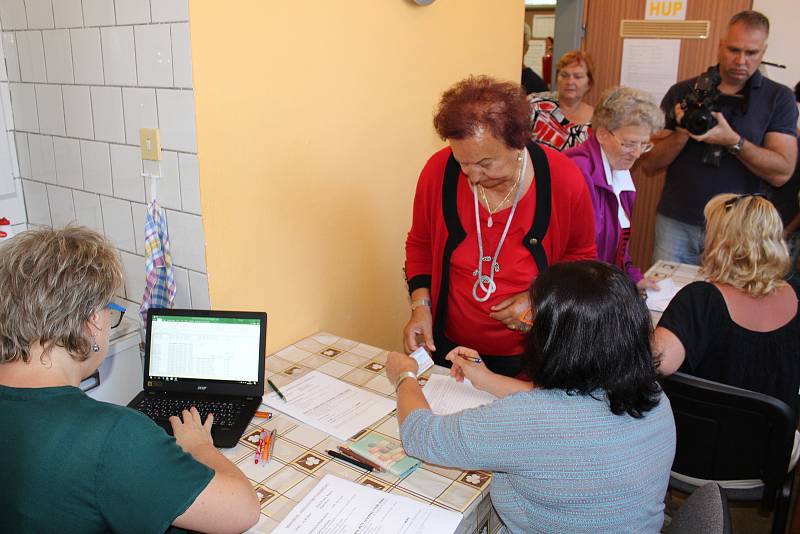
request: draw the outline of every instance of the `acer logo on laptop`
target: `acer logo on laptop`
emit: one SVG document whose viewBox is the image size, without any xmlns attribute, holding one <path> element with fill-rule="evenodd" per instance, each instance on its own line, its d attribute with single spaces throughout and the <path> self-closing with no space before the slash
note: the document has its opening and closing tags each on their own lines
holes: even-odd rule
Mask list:
<svg viewBox="0 0 800 534">
<path fill-rule="evenodd" d="M 197 386 L 197 390 L 202 391 L 207 389 L 207 386 Z"/>
</svg>

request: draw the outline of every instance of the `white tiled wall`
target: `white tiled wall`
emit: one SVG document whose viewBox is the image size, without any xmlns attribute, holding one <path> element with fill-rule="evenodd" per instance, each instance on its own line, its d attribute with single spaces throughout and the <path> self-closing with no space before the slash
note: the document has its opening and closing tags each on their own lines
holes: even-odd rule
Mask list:
<svg viewBox="0 0 800 534">
<path fill-rule="evenodd" d="M 119 248 L 127 274 L 122 296 L 137 306 L 144 289 L 144 220 L 151 187 L 141 176 L 142 170 L 162 174 L 157 190 L 159 203 L 166 208 L 177 287 L 176 306 L 202 308 L 210 307 L 205 260 L 205 242 L 201 220 L 187 0 L 0 0 L 1 43 L 6 60 L 0 81 L 0 100 L 9 113 L 7 139 L 16 153 L 15 170 L 18 193 L 9 199 L 0 196 L 0 215 L 33 225 L 63 225 L 74 221 L 104 233 Z M 164 160 L 159 164 L 141 161 L 138 147 L 140 127 L 160 127 Z"/>
</svg>

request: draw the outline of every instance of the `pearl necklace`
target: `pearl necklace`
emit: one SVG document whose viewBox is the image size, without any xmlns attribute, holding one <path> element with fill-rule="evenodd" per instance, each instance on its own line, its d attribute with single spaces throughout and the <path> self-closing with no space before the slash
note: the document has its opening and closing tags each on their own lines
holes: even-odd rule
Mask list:
<svg viewBox="0 0 800 534">
<path fill-rule="evenodd" d="M 473 186 L 474 206 L 479 254 L 478 263 L 478 267 L 473 273 L 477 278 L 472 291 L 473 298 L 478 302 L 484 302 L 488 300 L 492 294 L 496 291 L 497 287 L 494 281 L 495 273 L 500 270 L 498 259 L 505 240 L 507 236 L 521 193 L 522 187 L 515 187 L 516 192 L 508 219 L 494 255 L 484 257 L 482 239 L 477 191 L 477 187 Z M 517 184 L 521 183 L 521 180 L 525 173 L 527 162 L 523 149 L 521 152 L 522 161 L 517 181 Z M 482 265 L 484 261 L 490 262 L 490 272 L 487 276 L 483 274 Z M 478 295 L 478 289 L 483 292 L 483 296 Z"/>
</svg>

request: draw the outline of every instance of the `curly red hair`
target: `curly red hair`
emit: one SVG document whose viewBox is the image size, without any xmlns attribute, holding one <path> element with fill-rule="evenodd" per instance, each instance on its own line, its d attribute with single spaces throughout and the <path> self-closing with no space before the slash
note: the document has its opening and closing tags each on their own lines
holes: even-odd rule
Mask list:
<svg viewBox="0 0 800 534">
<path fill-rule="evenodd" d="M 443 93 L 433 120 L 435 129 L 442 139 L 465 139 L 476 135 L 484 129 L 511 148 L 520 149 L 524 147 L 530 136 L 530 107 L 524 90 L 519 84 L 499 81 L 489 76 L 471 76 L 455 84 Z"/>
</svg>

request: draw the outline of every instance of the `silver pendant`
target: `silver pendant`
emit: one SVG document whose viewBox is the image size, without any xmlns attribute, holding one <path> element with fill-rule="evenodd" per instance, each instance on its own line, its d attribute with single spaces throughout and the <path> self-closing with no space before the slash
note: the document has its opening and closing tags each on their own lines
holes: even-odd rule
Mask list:
<svg viewBox="0 0 800 534">
<path fill-rule="evenodd" d="M 493 224 L 493 219 L 491 215 L 489 215 L 487 222 L 487 226 L 488 228 L 492 228 Z"/>
</svg>

